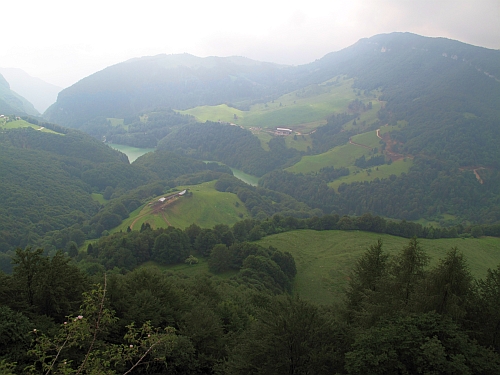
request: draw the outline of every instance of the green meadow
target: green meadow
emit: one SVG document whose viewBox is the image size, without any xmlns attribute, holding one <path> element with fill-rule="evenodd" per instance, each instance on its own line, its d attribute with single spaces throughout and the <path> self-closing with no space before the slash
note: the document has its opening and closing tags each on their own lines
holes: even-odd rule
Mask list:
<svg viewBox="0 0 500 375">
<path fill-rule="evenodd" d="M 104 206 L 108 201 L 103 196 L 103 194 L 97 193 L 91 193 L 92 199 L 93 199 L 99 203 Z"/>
<path fill-rule="evenodd" d="M 139 148 L 126 145 L 122 145 L 110 143 L 107 143 L 107 145 L 114 149 L 122 152 L 127 155 L 128 158 L 130 163 L 134 162 L 136 159 L 145 154 L 149 152 L 152 152 L 156 149 L 152 148 Z"/>
<path fill-rule="evenodd" d="M 377 131 L 371 131 L 369 132 L 362 133 L 356 135 L 351 138 L 352 142 L 356 143 L 372 148 L 379 148 L 381 145 L 381 139 L 377 137 L 376 132 Z"/>
<path fill-rule="evenodd" d="M 393 174 L 397 176 L 408 172 L 410 168 L 413 164 L 413 160 L 409 159 L 405 159 L 396 161 L 389 165 L 385 164 L 379 166 L 366 169 L 360 169 L 356 167 L 350 167 L 350 174 L 346 176 L 341 177 L 330 183 L 328 185 L 336 190 L 343 183 L 349 184 L 353 182 L 373 181 L 377 178 L 380 179 L 389 178 Z"/>
<path fill-rule="evenodd" d="M 390 254 L 397 254 L 402 248 L 408 244 L 408 239 L 388 235 L 356 231 L 324 231 L 301 230 L 269 236 L 257 242 L 264 247 L 272 246 L 280 250 L 290 252 L 294 257 L 298 271 L 294 284 L 294 291 L 303 298 L 321 304 L 335 304 L 341 301 L 352 268 L 358 258 L 373 244 L 380 238 L 383 242 L 383 250 Z M 457 247 L 466 257 L 472 275 L 477 278 L 484 278 L 488 268 L 495 268 L 500 262 L 500 238 L 492 238 L 488 237 L 479 239 L 437 239 L 431 240 L 425 239 L 419 240 L 422 247 L 431 258 L 431 265 L 434 265 L 445 256 L 446 252 L 453 247 Z"/>
<path fill-rule="evenodd" d="M 51 133 L 56 134 L 63 135 L 65 134 L 58 133 L 56 132 L 41 126 L 32 124 L 27 122 L 23 120 L 17 120 L 9 122 L 1 121 L 0 119 L 0 128 L 6 130 L 11 129 L 24 128 L 29 127 L 42 132 L 47 133 Z"/>
<path fill-rule="evenodd" d="M 250 217 L 244 205 L 235 194 L 215 191 L 215 180 L 197 185 L 176 187 L 180 191 L 187 189 L 192 192 L 192 196 L 187 196 L 179 197 L 165 206 L 160 210 L 156 210 L 154 204 L 156 204 L 161 196 L 155 198 L 131 213 L 129 218 L 123 221 L 121 225 L 113 229 L 111 232 L 117 232 L 121 230 L 126 230 L 129 226 L 135 230 L 140 228 L 142 224 L 147 222 L 154 228 L 158 228 L 172 226 L 183 229 L 194 223 L 203 228 L 211 228 L 217 224 L 223 224 L 232 225 L 238 221 Z M 164 196 L 170 195 L 170 193 L 163 195 Z"/>
<path fill-rule="evenodd" d="M 240 170 L 234 168 L 230 168 L 233 173 L 234 176 L 244 182 L 248 184 L 253 186 L 257 186 L 258 185 L 259 177 L 247 174 Z"/>
<path fill-rule="evenodd" d="M 253 105 L 248 111 L 242 111 L 225 105 L 209 106 L 202 106 L 178 112 L 194 116 L 198 121 L 222 121 L 229 122 L 249 128 L 273 129 L 277 127 L 289 127 L 300 133 L 308 133 L 320 126 L 325 124 L 328 117 L 335 113 L 345 112 L 349 103 L 357 98 L 365 103 L 372 102 L 372 109 L 360 115 L 360 120 L 369 122 L 376 119 L 376 114 L 381 104 L 376 100 L 377 92 L 363 93 L 352 88 L 353 80 L 339 77 L 321 84 L 311 85 L 307 87 L 284 95 L 274 100 Z"/>
<path fill-rule="evenodd" d="M 341 146 L 338 146 L 324 153 L 316 155 L 304 156 L 299 162 L 288 168 L 286 170 L 293 173 L 308 173 L 319 170 L 324 167 L 333 166 L 336 168 L 353 166 L 356 159 L 363 155 L 367 156 L 372 152 L 369 149 L 351 144 L 346 144 Z"/>
</svg>

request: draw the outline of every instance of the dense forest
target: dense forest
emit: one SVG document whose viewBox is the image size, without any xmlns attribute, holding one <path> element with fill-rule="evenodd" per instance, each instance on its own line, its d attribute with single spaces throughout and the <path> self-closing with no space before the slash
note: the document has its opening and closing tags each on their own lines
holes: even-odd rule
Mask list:
<svg viewBox="0 0 500 375">
<path fill-rule="evenodd" d="M 180 231 L 174 228 L 156 231 L 145 226 L 130 239 L 131 233 L 102 240 L 86 254 L 79 255 L 80 263 L 76 264 L 60 252 L 48 259 L 41 249 L 17 249 L 14 258 L 14 272 L 10 276 L 0 273 L 0 337 L 2 341 L 0 367 L 4 374 L 31 373 L 105 373 L 156 374 L 165 372 L 183 374 L 279 374 L 286 373 L 347 374 L 386 373 L 495 374 L 500 371 L 499 335 L 495 326 L 499 318 L 500 268 L 490 269 L 484 279 L 475 281 L 468 270 L 467 261 L 457 249 L 451 249 L 434 267 L 429 267 L 429 258 L 415 237 L 396 255 L 388 256 L 381 241 L 371 245 L 353 266 L 345 297 L 345 304 L 336 307 L 320 306 L 290 295 L 292 282 L 297 271 L 291 254 L 232 238 L 227 227 L 215 226 L 209 236 L 195 226 Z M 143 256 L 140 249 L 153 248 L 152 255 L 160 262 L 172 262 L 177 255 L 194 265 L 200 257 L 207 257 L 212 273 L 233 272 L 230 278 L 202 275 L 191 277 L 160 271 L 156 268 L 139 268 L 124 274 L 114 270 L 105 272 L 108 256 L 132 241 L 137 241 L 137 256 Z M 213 246 L 209 252 L 203 244 L 211 238 Z"/>
<path fill-rule="evenodd" d="M 180 154 L 203 160 L 215 160 L 253 175 L 260 176 L 268 172 L 300 160 L 300 152 L 292 148 L 287 148 L 283 138 L 273 138 L 269 143 L 269 152 L 263 149 L 259 140 L 250 131 L 237 126 L 211 122 L 207 122 L 203 124 L 194 124 L 185 126 L 161 140 L 158 145 L 159 150 L 170 150 Z"/>
</svg>

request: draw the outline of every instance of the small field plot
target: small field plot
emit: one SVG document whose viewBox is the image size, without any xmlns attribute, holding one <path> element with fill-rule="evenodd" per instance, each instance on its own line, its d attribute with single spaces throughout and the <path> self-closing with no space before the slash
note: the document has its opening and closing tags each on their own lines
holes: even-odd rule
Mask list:
<svg viewBox="0 0 500 375">
<path fill-rule="evenodd" d="M 380 133 L 381 135 L 392 132 L 393 131 L 398 131 L 400 130 L 407 125 L 407 122 L 405 121 L 399 121 L 398 120 L 397 125 L 385 125 L 380 128 Z"/>
<path fill-rule="evenodd" d="M 273 137 L 273 135 L 268 131 L 264 130 L 260 128 L 250 128 L 250 131 L 260 140 L 261 146 L 265 151 L 269 151 L 270 149 L 268 143 Z"/>
<path fill-rule="evenodd" d="M 182 114 L 186 114 L 194 116 L 199 122 L 213 121 L 215 122 L 220 121 L 232 123 L 239 123 L 243 117 L 248 113 L 234 108 L 230 107 L 225 104 L 221 105 L 213 106 L 202 106 L 196 107 L 188 110 L 180 111 L 176 111 Z"/>
<path fill-rule="evenodd" d="M 96 193 L 92 193 L 91 195 L 93 200 L 97 201 L 99 203 L 104 206 L 108 201 L 103 196 L 103 194 Z"/>
<path fill-rule="evenodd" d="M 373 181 L 377 178 L 380 179 L 389 178 L 393 174 L 397 176 L 401 175 L 403 173 L 407 173 L 413 164 L 413 160 L 409 159 L 402 160 L 399 160 L 389 165 L 385 164 L 363 170 L 356 167 L 351 167 L 349 176 L 344 176 L 328 184 L 331 187 L 337 191 L 338 187 L 343 183 L 349 184 L 353 182 Z"/>
<path fill-rule="evenodd" d="M 161 203 L 159 199 L 177 193 L 169 193 L 156 198 L 147 204 L 131 213 L 129 218 L 123 221 L 121 225 L 111 231 L 114 232 L 127 229 L 129 227 L 134 230 L 139 230 L 143 223 L 148 223 L 154 228 L 173 226 L 182 229 L 194 223 L 204 228 L 211 228 L 217 224 L 224 224 L 231 225 L 245 218 L 249 217 L 244 205 L 235 194 L 216 191 L 214 187 L 215 181 L 196 185 L 178 187 L 179 191 L 187 189 L 189 193 L 184 196 L 178 196 Z"/>
<path fill-rule="evenodd" d="M 383 250 L 390 254 L 396 254 L 408 244 L 409 240 L 404 238 L 358 231 L 324 231 L 300 230 L 266 237 L 258 242 L 262 246 L 272 246 L 282 251 L 288 251 L 294 256 L 298 271 L 294 284 L 294 292 L 303 298 L 321 304 L 335 304 L 342 303 L 343 294 L 352 268 L 358 258 L 373 244 L 380 238 L 383 242 Z M 500 262 L 500 238 L 482 238 L 480 239 L 455 239 L 419 240 L 422 247 L 431 258 L 431 266 L 437 264 L 445 256 L 447 251 L 453 247 L 457 247 L 465 256 L 473 276 L 477 278 L 484 278 L 488 268 L 495 268 Z"/>
<path fill-rule="evenodd" d="M 312 148 L 312 141 L 309 135 L 291 135 L 285 137 L 285 142 L 287 147 L 290 148 L 294 148 L 300 151 L 307 151 L 308 147 Z"/>
<path fill-rule="evenodd" d="M 355 160 L 363 155 L 368 156 L 371 151 L 370 149 L 350 144 L 340 146 L 336 147 L 322 154 L 302 157 L 300 161 L 294 165 L 286 169 L 288 171 L 294 173 L 307 173 L 319 170 L 324 167 L 333 166 L 336 168 L 347 167 L 354 165 Z"/>
<path fill-rule="evenodd" d="M 372 148 L 380 148 L 382 144 L 380 143 L 381 139 L 377 137 L 376 132 L 377 131 L 371 131 L 365 133 L 359 134 L 352 137 L 352 142 L 366 146 Z"/>
<path fill-rule="evenodd" d="M 0 122 L 0 128 L 8 130 L 8 129 L 12 129 L 23 128 L 29 127 L 42 132 L 47 133 L 51 133 L 61 135 L 65 135 L 54 131 L 41 126 L 32 124 L 27 122 L 23 120 L 14 120 L 16 121 L 6 122 Z"/>
<path fill-rule="evenodd" d="M 218 278 L 226 279 L 236 275 L 238 272 L 234 270 L 221 273 L 215 275 L 209 271 L 208 265 L 207 258 L 199 257 L 195 256 L 198 260 L 198 264 L 190 264 L 182 263 L 174 265 L 162 266 L 153 261 L 149 261 L 143 264 L 138 268 L 156 268 L 164 272 L 167 272 L 183 274 L 192 277 L 200 276 L 205 274 L 209 274 Z"/>
<path fill-rule="evenodd" d="M 143 155 L 147 153 L 152 152 L 156 149 L 154 148 L 139 148 L 126 145 L 115 144 L 111 143 L 107 143 L 108 146 L 114 149 L 122 152 L 127 155 L 128 158 L 130 163 L 134 162 L 136 159 Z"/>
<path fill-rule="evenodd" d="M 247 174 L 242 171 L 235 168 L 230 168 L 233 173 L 234 176 L 239 179 L 248 184 L 252 186 L 256 186 L 258 185 L 259 177 Z"/>
</svg>

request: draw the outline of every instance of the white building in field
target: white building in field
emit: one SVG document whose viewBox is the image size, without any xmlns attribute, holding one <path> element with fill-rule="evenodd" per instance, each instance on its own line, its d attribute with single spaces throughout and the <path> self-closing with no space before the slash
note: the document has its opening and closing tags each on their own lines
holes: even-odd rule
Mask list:
<svg viewBox="0 0 500 375">
<path fill-rule="evenodd" d="M 275 135 L 280 135 L 284 136 L 289 135 L 293 133 L 293 129 L 283 128 L 278 127 L 275 131 Z"/>
</svg>

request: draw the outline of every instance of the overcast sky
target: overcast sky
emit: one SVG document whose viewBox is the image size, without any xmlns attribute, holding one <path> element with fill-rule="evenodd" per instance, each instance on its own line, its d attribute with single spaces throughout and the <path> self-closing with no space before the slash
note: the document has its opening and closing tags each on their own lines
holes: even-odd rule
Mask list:
<svg viewBox="0 0 500 375">
<path fill-rule="evenodd" d="M 329 53 L 351 45 L 361 38 L 396 31 L 407 31 L 426 36 L 445 37 L 488 48 L 500 49 L 500 0 L 300 0 L 249 0 L 203 0 L 144 0 L 133 2 L 110 0 L 15 0 L 2 2 L 1 13 L 2 41 L 0 45 L 0 66 L 21 68 L 31 75 L 62 87 L 66 87 L 89 75 L 106 67 L 134 57 L 187 52 L 200 57 L 238 55 L 258 60 L 295 65 L 311 62 Z"/>
</svg>

